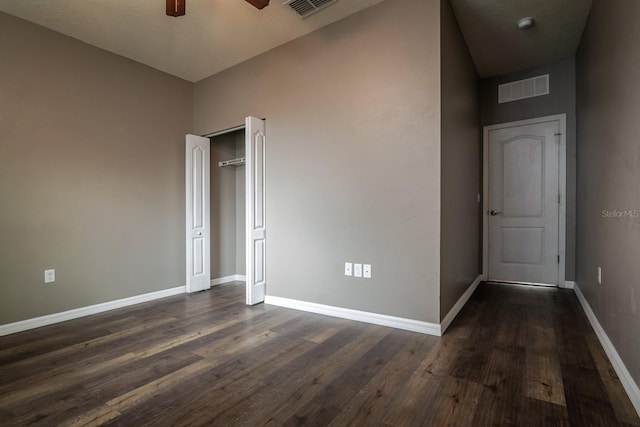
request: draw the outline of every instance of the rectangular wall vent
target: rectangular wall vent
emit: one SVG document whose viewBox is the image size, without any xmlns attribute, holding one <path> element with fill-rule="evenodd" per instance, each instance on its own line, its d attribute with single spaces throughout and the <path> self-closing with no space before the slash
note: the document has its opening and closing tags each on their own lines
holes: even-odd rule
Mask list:
<svg viewBox="0 0 640 427">
<path fill-rule="evenodd" d="M 305 18 L 331 5 L 337 2 L 337 0 L 286 0 L 283 4 L 288 7 L 299 16 L 302 18 Z"/>
<path fill-rule="evenodd" d="M 549 94 L 549 74 L 503 84 L 498 86 L 498 104 Z"/>
</svg>

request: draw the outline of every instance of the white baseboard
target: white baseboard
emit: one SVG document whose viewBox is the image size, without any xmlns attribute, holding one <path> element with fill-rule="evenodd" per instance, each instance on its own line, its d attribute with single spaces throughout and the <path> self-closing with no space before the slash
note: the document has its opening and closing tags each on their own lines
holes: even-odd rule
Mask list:
<svg viewBox="0 0 640 427">
<path fill-rule="evenodd" d="M 637 413 L 640 415 L 640 387 L 635 382 L 633 378 L 627 369 L 611 341 L 599 322 L 593 311 L 581 291 L 577 283 L 575 283 L 574 291 L 578 298 L 586 315 L 590 322 L 614 369 L 619 378 Z"/>
<path fill-rule="evenodd" d="M 227 276 L 211 280 L 211 286 L 214 286 L 222 284 L 230 283 L 236 281 L 245 281 L 246 283 L 246 276 L 244 275 L 229 275 L 231 276 Z"/>
<path fill-rule="evenodd" d="M 349 309 L 284 298 L 267 295 L 264 303 L 272 305 L 304 311 L 341 318 L 390 327 L 437 336 L 441 336 L 441 329 L 439 324 L 420 321 L 392 316 Z"/>
<path fill-rule="evenodd" d="M 78 318 L 111 310 L 154 300 L 179 294 L 185 293 L 185 286 L 181 286 L 168 289 L 135 296 L 79 308 L 16 322 L 2 325 L 0 325 L 0 336 L 3 336 L 40 327 Z"/>
<path fill-rule="evenodd" d="M 564 287 L 563 285 L 558 286 L 561 288 L 568 289 L 574 289 L 576 286 L 576 282 L 574 281 L 565 281 L 564 283 Z"/>
<path fill-rule="evenodd" d="M 440 326 L 441 330 L 441 334 L 443 334 L 453 321 L 467 302 L 474 292 L 475 290 L 482 280 L 482 275 L 479 275 L 474 281 L 442 320 Z"/>
</svg>

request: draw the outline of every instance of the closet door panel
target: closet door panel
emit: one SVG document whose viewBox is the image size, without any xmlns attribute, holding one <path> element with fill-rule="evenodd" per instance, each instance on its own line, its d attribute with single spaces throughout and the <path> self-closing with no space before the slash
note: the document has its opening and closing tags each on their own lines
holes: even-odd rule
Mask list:
<svg viewBox="0 0 640 427">
<path fill-rule="evenodd" d="M 265 160 L 266 134 L 265 121 L 249 116 L 246 120 L 246 204 L 247 226 L 246 238 L 247 258 L 246 262 L 247 268 L 247 304 L 253 305 L 264 301 L 266 290 L 266 229 L 265 206 Z"/>
</svg>

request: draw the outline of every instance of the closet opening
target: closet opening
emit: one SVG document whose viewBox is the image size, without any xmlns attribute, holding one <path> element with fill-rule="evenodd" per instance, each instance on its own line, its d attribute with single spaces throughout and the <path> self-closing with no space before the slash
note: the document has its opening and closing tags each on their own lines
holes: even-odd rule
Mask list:
<svg viewBox="0 0 640 427">
<path fill-rule="evenodd" d="M 211 262 L 211 286 L 233 283 L 245 285 L 246 279 L 246 189 L 245 128 L 235 130 L 210 137 L 210 186 Z"/>
<path fill-rule="evenodd" d="M 219 284 L 245 281 L 246 304 L 253 305 L 264 302 L 267 282 L 266 263 L 267 244 L 265 179 L 266 175 L 266 120 L 250 116 L 245 118 L 245 125 L 204 136 L 189 134 L 185 136 L 185 169 L 186 281 L 185 290 L 190 293 L 202 291 Z"/>
</svg>

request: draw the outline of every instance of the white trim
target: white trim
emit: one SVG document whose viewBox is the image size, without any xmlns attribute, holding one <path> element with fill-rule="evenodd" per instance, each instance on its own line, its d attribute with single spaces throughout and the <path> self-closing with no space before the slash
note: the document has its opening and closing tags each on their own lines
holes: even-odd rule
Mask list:
<svg viewBox="0 0 640 427">
<path fill-rule="evenodd" d="M 557 285 L 543 284 L 538 283 L 522 282 L 515 282 L 499 281 L 489 280 L 485 282 L 488 284 L 502 286 L 509 286 L 519 288 L 526 287 L 532 289 L 557 289 L 558 287 Z"/>
<path fill-rule="evenodd" d="M 482 280 L 482 276 L 480 274 L 459 299 L 456 303 L 450 310 L 441 322 L 440 326 L 441 334 L 443 334 L 448 328 L 455 318 L 459 313 L 472 295 L 479 284 Z"/>
<path fill-rule="evenodd" d="M 229 283 L 236 281 L 241 281 L 246 282 L 246 277 L 245 275 L 241 275 L 235 274 L 237 275 L 231 275 L 218 278 L 211 280 L 211 286 L 214 286 Z"/>
<path fill-rule="evenodd" d="M 560 132 L 559 166 L 558 170 L 559 176 L 559 181 L 558 183 L 560 199 L 559 210 L 559 228 L 558 243 L 560 260 L 559 264 L 558 281 L 558 286 L 562 286 L 566 280 L 566 241 L 567 227 L 566 223 L 567 217 L 567 197 L 566 174 L 567 176 L 566 165 L 567 161 L 566 156 L 567 149 L 566 138 L 566 114 L 555 116 L 559 118 Z"/>
<path fill-rule="evenodd" d="M 441 326 L 438 324 L 374 313 L 367 312 L 319 304 L 267 295 L 264 302 L 268 304 L 298 310 L 352 320 L 379 325 L 437 336 L 441 336 Z"/>
<path fill-rule="evenodd" d="M 171 296 L 186 293 L 185 285 L 177 287 L 149 293 L 121 299 L 79 308 L 16 322 L 2 325 L 0 325 L 0 336 L 3 336 L 57 323 L 120 308 Z"/>
<path fill-rule="evenodd" d="M 493 284 L 504 285 L 527 286 L 531 287 L 546 288 L 558 288 L 559 286 L 555 284 L 540 283 L 532 282 L 517 281 L 495 280 L 487 280 L 487 283 Z"/>
<path fill-rule="evenodd" d="M 233 127 L 203 135 L 202 136 L 206 138 L 210 138 L 215 137 L 245 129 L 246 125 L 245 124 L 241 124 Z"/>
<path fill-rule="evenodd" d="M 579 300 L 588 319 L 606 353 L 628 396 L 638 415 L 640 415 L 640 387 L 636 383 L 620 357 L 613 344 L 599 322 L 595 314 L 589 305 L 586 299 L 582 293 L 576 282 L 574 291 Z"/>
<path fill-rule="evenodd" d="M 483 219 L 483 248 L 482 271 L 483 280 L 489 280 L 488 270 L 489 243 L 488 239 L 489 233 L 488 213 L 489 209 L 489 172 L 488 168 L 489 162 L 489 131 L 503 128 L 523 126 L 554 121 L 559 121 L 560 142 L 558 175 L 559 179 L 558 183 L 560 195 L 558 241 L 558 248 L 561 262 L 559 263 L 558 276 L 556 285 L 560 287 L 565 283 L 566 267 L 566 201 L 567 197 L 566 192 L 566 114 L 555 115 L 486 126 L 483 127 L 483 209 L 482 213 Z"/>
<path fill-rule="evenodd" d="M 574 281 L 565 281 L 564 284 L 564 286 L 559 286 L 560 288 L 569 289 L 575 289 L 576 285 L 576 282 Z"/>
<path fill-rule="evenodd" d="M 482 236 L 483 237 L 482 244 L 482 272 L 483 280 L 488 281 L 488 266 L 489 262 L 488 258 L 489 250 L 489 242 L 488 238 L 489 234 L 489 224 L 488 219 L 489 203 L 488 199 L 489 195 L 489 171 L 488 167 L 489 163 L 489 149 L 488 145 L 489 135 L 489 130 L 486 125 L 483 129 L 483 185 L 482 208 L 483 227 Z"/>
</svg>

